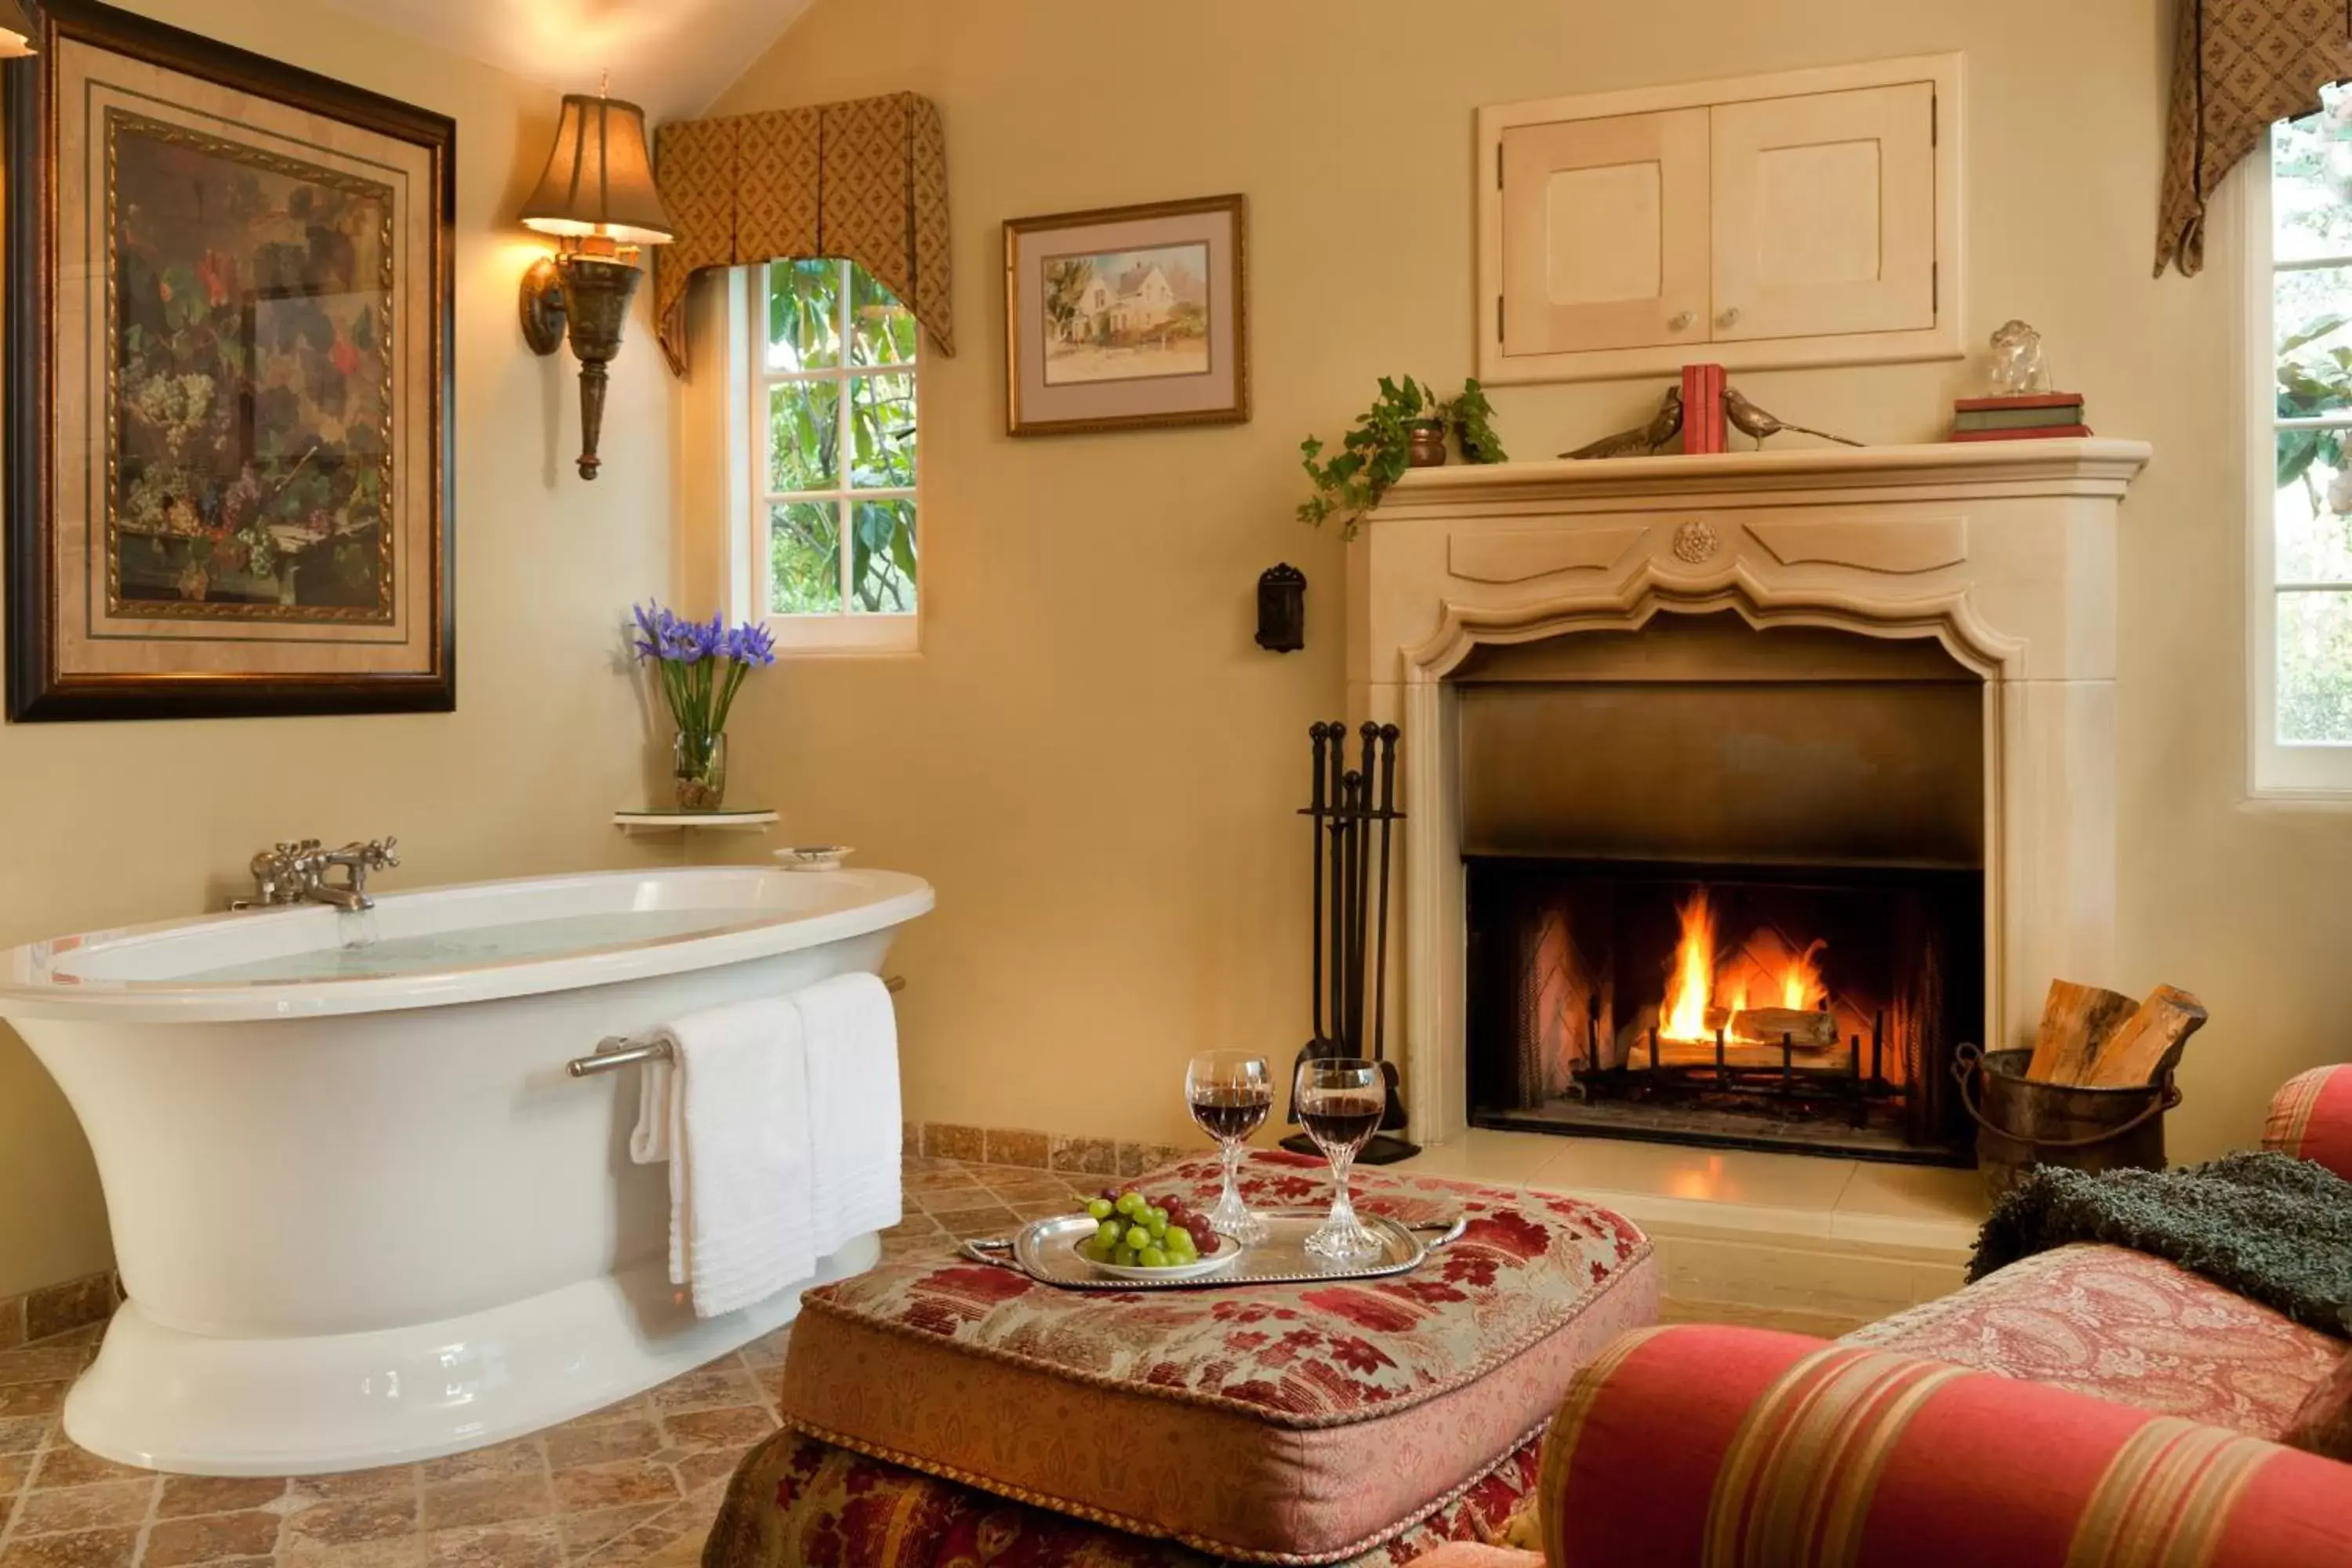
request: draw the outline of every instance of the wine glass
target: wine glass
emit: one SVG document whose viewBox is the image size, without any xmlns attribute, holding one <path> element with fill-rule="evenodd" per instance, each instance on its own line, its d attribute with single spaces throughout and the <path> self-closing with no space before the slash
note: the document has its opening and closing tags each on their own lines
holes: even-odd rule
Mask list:
<svg viewBox="0 0 2352 1568">
<path fill-rule="evenodd" d="M 1238 1190 L 1237 1169 L 1244 1145 L 1267 1118 L 1273 1102 L 1273 1086 L 1266 1058 L 1242 1051 L 1216 1051 L 1195 1056 L 1187 1067 L 1186 1094 L 1194 1121 L 1221 1145 L 1223 1162 L 1223 1193 L 1208 1217 L 1213 1230 L 1244 1246 L 1265 1239 L 1266 1225 L 1249 1211 Z"/>
<path fill-rule="evenodd" d="M 1328 1219 L 1304 1240 L 1305 1248 L 1314 1255 L 1337 1261 L 1351 1261 L 1379 1251 L 1383 1243 L 1358 1220 L 1349 1199 L 1349 1173 L 1355 1157 L 1380 1125 L 1385 1107 L 1384 1081 L 1378 1065 L 1361 1058 L 1310 1058 L 1298 1064 L 1293 1102 L 1310 1137 L 1330 1160 L 1333 1176 L 1333 1201 Z"/>
</svg>

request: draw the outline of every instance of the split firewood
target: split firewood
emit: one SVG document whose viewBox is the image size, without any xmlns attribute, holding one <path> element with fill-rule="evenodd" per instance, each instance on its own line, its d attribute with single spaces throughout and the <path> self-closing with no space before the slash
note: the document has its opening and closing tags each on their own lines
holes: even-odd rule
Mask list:
<svg viewBox="0 0 2352 1568">
<path fill-rule="evenodd" d="M 1764 1007 L 1746 1009 L 1730 1016 L 1729 1036 L 1740 1040 L 1779 1047 L 1786 1036 L 1792 1048 L 1801 1053 L 1833 1048 L 1839 1044 L 1835 1016 L 1822 1010 Z"/>
<path fill-rule="evenodd" d="M 2052 981 L 2026 1076 L 2032 1080 L 2073 1085 L 2084 1083 L 2099 1052 L 2137 1008 L 2135 999 L 2103 988 L 2060 980 Z"/>
<path fill-rule="evenodd" d="M 2208 1011 L 2192 994 L 2163 984 L 2143 1001 L 2093 1058 L 2088 1076 L 2077 1081 L 2091 1087 L 2124 1087 L 2155 1083 L 2176 1066 L 2189 1037 L 2208 1021 Z"/>
</svg>

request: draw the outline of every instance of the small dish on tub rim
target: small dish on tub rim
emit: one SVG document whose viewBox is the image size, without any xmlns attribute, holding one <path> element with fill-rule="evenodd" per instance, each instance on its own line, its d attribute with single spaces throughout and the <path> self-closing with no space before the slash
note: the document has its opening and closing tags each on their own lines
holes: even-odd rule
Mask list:
<svg viewBox="0 0 2352 1568">
<path fill-rule="evenodd" d="M 772 856 L 781 862 L 783 869 L 803 872 L 838 870 L 855 851 L 853 847 L 843 845 L 792 846 L 775 849 Z"/>
</svg>

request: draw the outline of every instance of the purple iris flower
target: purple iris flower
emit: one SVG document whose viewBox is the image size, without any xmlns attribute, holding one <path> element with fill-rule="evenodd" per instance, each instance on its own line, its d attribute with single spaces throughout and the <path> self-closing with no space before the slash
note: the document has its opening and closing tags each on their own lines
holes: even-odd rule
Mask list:
<svg viewBox="0 0 2352 1568">
<path fill-rule="evenodd" d="M 772 666 L 775 661 L 773 636 L 756 620 L 730 628 L 719 614 L 707 623 L 683 618 L 666 607 L 651 603 L 631 607 L 636 633 L 630 644 L 640 660 L 658 665 L 668 703 L 680 730 L 705 736 L 723 731 L 735 692 L 751 668 Z"/>
</svg>

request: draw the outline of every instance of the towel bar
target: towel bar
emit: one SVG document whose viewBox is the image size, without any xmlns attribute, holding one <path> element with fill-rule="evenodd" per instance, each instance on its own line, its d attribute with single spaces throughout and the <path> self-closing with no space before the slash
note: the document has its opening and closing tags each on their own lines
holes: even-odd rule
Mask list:
<svg viewBox="0 0 2352 1568">
<path fill-rule="evenodd" d="M 667 1059 L 671 1053 L 667 1040 L 617 1036 L 601 1040 L 593 1055 L 568 1061 L 565 1071 L 574 1079 L 618 1070 L 656 1059 Z M 895 975 L 885 978 L 886 988 L 894 994 L 905 990 L 906 978 Z"/>
</svg>

